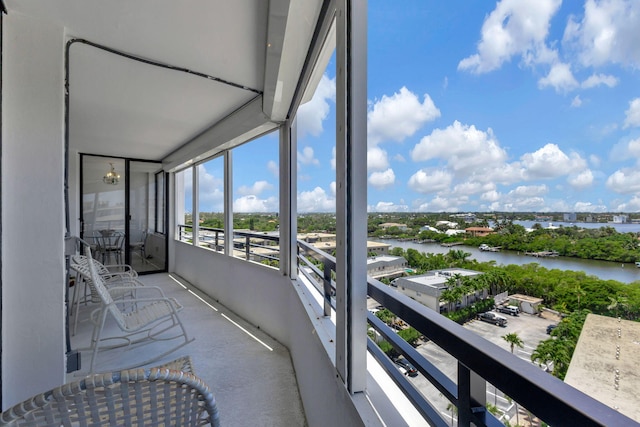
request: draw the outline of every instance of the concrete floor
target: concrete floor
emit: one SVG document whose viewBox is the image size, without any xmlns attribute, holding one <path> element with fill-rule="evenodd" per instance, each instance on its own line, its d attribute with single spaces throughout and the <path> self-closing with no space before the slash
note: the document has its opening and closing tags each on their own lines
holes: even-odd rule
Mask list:
<svg viewBox="0 0 640 427">
<path fill-rule="evenodd" d="M 195 337 L 194 341 L 163 358 L 145 366 L 156 366 L 185 355 L 191 356 L 195 374 L 205 381 L 214 392 L 223 426 L 303 426 L 307 425 L 290 356 L 287 348 L 252 326 L 221 305 L 188 288 L 189 284 L 177 276 L 166 274 L 154 274 L 140 277 L 145 286 L 157 286 L 163 289 L 166 296 L 176 298 L 184 308 L 179 314 L 190 337 Z M 123 348 L 101 351 L 98 356 L 95 372 L 114 371 L 131 366 L 163 352 L 174 345 L 170 340 L 134 348 Z M 87 317 L 95 305 L 80 305 L 78 329 L 71 341 L 73 350 L 89 347 L 92 325 Z M 91 356 L 87 349 L 81 352 L 82 370 L 68 374 L 68 381 L 74 381 L 88 374 Z M 109 319 L 105 328 L 117 335 L 119 330 L 113 319 Z"/>
</svg>

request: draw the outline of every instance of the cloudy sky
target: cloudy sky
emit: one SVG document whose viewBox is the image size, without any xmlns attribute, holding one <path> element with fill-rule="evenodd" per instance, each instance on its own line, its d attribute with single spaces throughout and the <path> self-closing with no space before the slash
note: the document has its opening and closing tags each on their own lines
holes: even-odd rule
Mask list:
<svg viewBox="0 0 640 427">
<path fill-rule="evenodd" d="M 399 1 L 369 0 L 368 151 L 368 203 L 370 212 L 409 211 L 439 212 L 496 211 L 636 212 L 640 210 L 640 2 L 636 0 L 532 0 L 470 1 L 407 0 Z M 326 212 L 335 210 L 335 64 L 332 60 L 312 100 L 299 110 L 298 198 L 299 212 Z M 234 211 L 276 211 L 277 203 L 277 135 L 266 138 L 263 154 L 249 149 L 234 155 Z"/>
</svg>

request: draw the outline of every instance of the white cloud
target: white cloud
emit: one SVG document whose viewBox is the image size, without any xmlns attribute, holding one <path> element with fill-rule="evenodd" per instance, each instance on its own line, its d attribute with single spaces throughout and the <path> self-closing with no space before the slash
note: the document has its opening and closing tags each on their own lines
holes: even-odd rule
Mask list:
<svg viewBox="0 0 640 427">
<path fill-rule="evenodd" d="M 279 167 L 277 163 L 274 161 L 272 160 L 268 162 L 267 167 L 268 171 L 272 173 L 274 176 L 278 177 L 279 175 Z"/>
<path fill-rule="evenodd" d="M 378 189 L 382 189 L 387 188 L 391 186 L 395 183 L 395 172 L 390 168 L 385 171 L 381 172 L 375 172 L 371 174 L 368 181 L 374 187 Z"/>
<path fill-rule="evenodd" d="M 595 167 L 599 167 L 601 163 L 601 161 L 600 157 L 594 154 L 591 154 L 589 157 L 589 162 Z"/>
<path fill-rule="evenodd" d="M 635 68 L 640 67 L 640 45 L 637 41 L 640 24 L 640 3 L 636 0 L 608 0 L 604 1 L 586 0 L 584 8 L 584 15 L 581 20 L 574 16 L 570 18 L 565 30 L 563 42 L 567 47 L 575 50 L 582 65 L 587 66 L 600 66 L 609 63 L 616 63 Z"/>
<path fill-rule="evenodd" d="M 435 193 L 449 188 L 453 177 L 449 172 L 442 170 L 428 171 L 430 170 L 421 169 L 411 176 L 408 182 L 409 187 L 413 190 L 420 193 L 425 194 Z"/>
<path fill-rule="evenodd" d="M 602 205 L 594 205 L 593 203 L 589 202 L 576 202 L 573 208 L 574 213 L 575 212 L 606 212 L 607 210 L 606 206 Z"/>
<path fill-rule="evenodd" d="M 489 202 L 497 202 L 502 197 L 501 193 L 500 193 L 495 190 L 491 190 L 487 192 L 486 192 L 481 195 L 481 200 Z"/>
<path fill-rule="evenodd" d="M 392 202 L 385 202 L 381 201 L 374 205 L 368 205 L 368 212 L 408 212 L 409 208 L 406 204 L 396 204 Z"/>
<path fill-rule="evenodd" d="M 333 146 L 332 151 L 332 157 L 330 161 L 331 167 L 334 171 L 336 168 L 336 148 L 337 147 Z"/>
<path fill-rule="evenodd" d="M 378 101 L 374 103 L 372 108 L 368 112 L 368 145 L 375 145 L 384 141 L 395 141 L 400 142 L 412 135 L 426 123 L 440 117 L 440 112 L 428 94 L 424 94 L 424 99 L 421 104 L 418 96 L 411 92 L 406 87 L 402 87 L 399 91 L 390 96 L 385 95 Z"/>
<path fill-rule="evenodd" d="M 337 196 L 336 195 L 336 182 L 334 181 L 333 180 L 330 184 L 330 191 L 333 197 Z"/>
<path fill-rule="evenodd" d="M 577 108 L 581 106 L 582 105 L 582 101 L 579 95 L 576 95 L 573 99 L 571 103 L 571 107 Z"/>
<path fill-rule="evenodd" d="M 250 187 L 245 186 L 241 186 L 238 190 L 239 194 L 244 195 L 252 195 L 256 196 L 260 195 L 263 191 L 270 190 L 274 188 L 274 186 L 266 181 L 262 180 L 261 181 L 257 181 Z"/>
<path fill-rule="evenodd" d="M 540 88 L 553 87 L 557 93 L 566 93 L 578 87 L 579 85 L 572 73 L 570 64 L 558 62 L 553 64 L 547 76 L 538 80 L 538 85 Z"/>
<path fill-rule="evenodd" d="M 485 183 L 477 181 L 469 181 L 458 184 L 453 188 L 453 193 L 461 195 L 470 195 L 487 192 L 491 190 L 495 190 L 495 184 L 487 182 Z"/>
<path fill-rule="evenodd" d="M 532 153 L 527 153 L 521 157 L 521 162 L 524 169 L 525 176 L 529 179 L 536 179 L 553 178 L 573 173 L 586 168 L 586 161 L 580 157 L 577 153 L 572 153 L 568 156 L 555 144 L 546 144 L 544 147 Z"/>
<path fill-rule="evenodd" d="M 464 203 L 468 202 L 468 198 L 464 197 L 459 198 L 451 197 L 447 197 L 437 196 L 428 202 L 420 204 L 417 208 L 417 211 L 424 212 L 459 212 L 461 207 Z"/>
<path fill-rule="evenodd" d="M 198 165 L 199 195 L 200 209 L 204 211 L 221 212 L 224 210 L 224 181 L 222 177 L 219 178 L 208 172 L 203 164 Z M 191 174 L 189 173 L 189 179 L 188 183 L 189 191 L 191 191 Z M 185 180 L 187 176 L 185 173 Z"/>
<path fill-rule="evenodd" d="M 592 171 L 590 169 L 586 169 L 576 175 L 573 175 L 568 178 L 568 182 L 573 188 L 578 189 L 584 189 L 589 187 L 593 184 L 594 178 Z"/>
<path fill-rule="evenodd" d="M 637 139 L 629 141 L 628 146 L 627 144 L 628 153 L 635 158 L 640 160 L 640 138 L 637 138 Z"/>
<path fill-rule="evenodd" d="M 393 159 L 396 161 L 401 162 L 406 162 L 406 159 L 402 155 L 398 153 L 399 154 L 394 155 Z"/>
<path fill-rule="evenodd" d="M 635 194 L 629 201 L 619 204 L 612 209 L 613 211 L 626 212 L 636 212 L 640 211 L 640 197 Z"/>
<path fill-rule="evenodd" d="M 593 74 L 584 81 L 582 82 L 581 87 L 586 89 L 595 87 L 601 85 L 605 85 L 611 88 L 615 87 L 619 81 L 615 76 L 602 74 Z"/>
<path fill-rule="evenodd" d="M 310 164 L 319 165 L 319 160 L 314 157 L 314 152 L 313 148 L 307 146 L 307 147 L 304 148 L 302 152 L 298 152 L 297 156 L 298 158 L 298 162 L 302 164 L 306 165 Z"/>
<path fill-rule="evenodd" d="M 321 78 L 313 98 L 308 102 L 300 106 L 298 110 L 297 117 L 298 132 L 301 137 L 307 133 L 316 136 L 320 135 L 323 130 L 323 122 L 328 116 L 330 109 L 329 101 L 335 102 L 335 96 L 336 90 L 335 79 L 329 79 L 325 73 Z"/>
<path fill-rule="evenodd" d="M 629 109 L 625 111 L 626 116 L 623 128 L 635 127 L 640 126 L 640 98 L 636 98 L 629 102 Z"/>
<path fill-rule="evenodd" d="M 609 189 L 617 193 L 623 194 L 636 193 L 640 191 L 640 171 L 636 169 L 624 168 L 615 172 L 607 179 L 606 184 Z"/>
<path fill-rule="evenodd" d="M 266 199 L 261 199 L 253 195 L 247 195 L 234 200 L 233 207 L 234 212 L 277 212 L 278 208 L 278 200 L 274 197 L 270 197 Z"/>
<path fill-rule="evenodd" d="M 368 149 L 367 158 L 367 167 L 369 171 L 375 171 L 384 170 L 389 167 L 389 162 L 387 152 L 378 147 L 373 147 Z"/>
<path fill-rule="evenodd" d="M 463 125 L 457 121 L 445 129 L 436 129 L 429 135 L 424 137 L 411 151 L 411 157 L 413 161 L 424 161 L 435 158 L 441 158 L 447 160 L 449 167 L 455 171 L 470 172 L 481 167 L 489 167 L 493 165 L 502 164 L 507 158 L 506 152 L 500 147 L 498 142 L 495 138 L 491 129 L 486 132 L 477 129 L 472 125 Z"/>
<path fill-rule="evenodd" d="M 509 192 L 507 196 L 511 196 L 520 198 L 524 197 L 526 198 L 539 196 L 548 193 L 548 187 L 545 185 L 533 185 L 529 186 L 519 186 Z"/>
<path fill-rule="evenodd" d="M 298 211 L 303 213 L 306 212 L 331 212 L 335 211 L 335 198 L 329 197 L 325 191 L 321 187 L 317 187 L 310 191 L 304 191 L 298 194 L 297 202 L 298 206 Z"/>
<path fill-rule="evenodd" d="M 504 62 L 510 61 L 513 56 L 521 55 L 525 58 L 537 58 L 537 61 L 548 61 L 550 54 L 544 43 L 549 31 L 550 21 L 561 5 L 561 0 L 502 0 L 485 20 L 481 29 L 482 36 L 478 46 L 478 53 L 468 57 L 459 62 L 458 69 L 480 74 L 500 68 Z"/>
</svg>

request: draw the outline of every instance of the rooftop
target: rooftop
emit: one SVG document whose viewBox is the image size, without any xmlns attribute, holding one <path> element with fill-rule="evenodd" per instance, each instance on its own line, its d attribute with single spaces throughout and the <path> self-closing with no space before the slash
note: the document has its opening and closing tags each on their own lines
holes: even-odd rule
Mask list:
<svg viewBox="0 0 640 427">
<path fill-rule="evenodd" d="M 566 376 L 565 382 L 585 393 L 635 420 L 640 422 L 640 406 L 638 406 L 638 391 L 640 387 L 640 377 L 637 370 L 640 365 L 640 323 L 592 314 L 588 314 Z"/>
</svg>

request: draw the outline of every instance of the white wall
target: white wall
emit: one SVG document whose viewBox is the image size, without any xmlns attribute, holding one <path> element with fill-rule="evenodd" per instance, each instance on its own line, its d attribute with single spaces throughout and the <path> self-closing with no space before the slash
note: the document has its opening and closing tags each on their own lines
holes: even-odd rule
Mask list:
<svg viewBox="0 0 640 427">
<path fill-rule="evenodd" d="M 64 151 L 63 134 L 64 101 L 63 92 L 63 30 L 47 23 L 14 13 L 4 16 L 3 52 L 2 161 L 2 401 L 3 409 L 29 397 L 63 383 L 65 375 L 64 294 L 65 286 L 64 251 L 63 156 Z"/>
<path fill-rule="evenodd" d="M 374 425 L 369 421 L 364 423 L 362 418 L 367 419 L 367 409 L 356 409 L 357 401 L 365 400 L 363 396 L 351 397 L 341 382 L 337 380 L 335 366 L 328 356 L 321 339 L 328 339 L 316 330 L 317 323 L 323 321 L 322 317 L 310 316 L 298 293 L 300 292 L 291 281 L 276 270 L 195 247 L 184 242 L 175 242 L 173 257 L 176 273 L 251 323 L 258 326 L 289 349 L 295 370 L 300 392 L 309 426 L 353 426 Z"/>
</svg>

